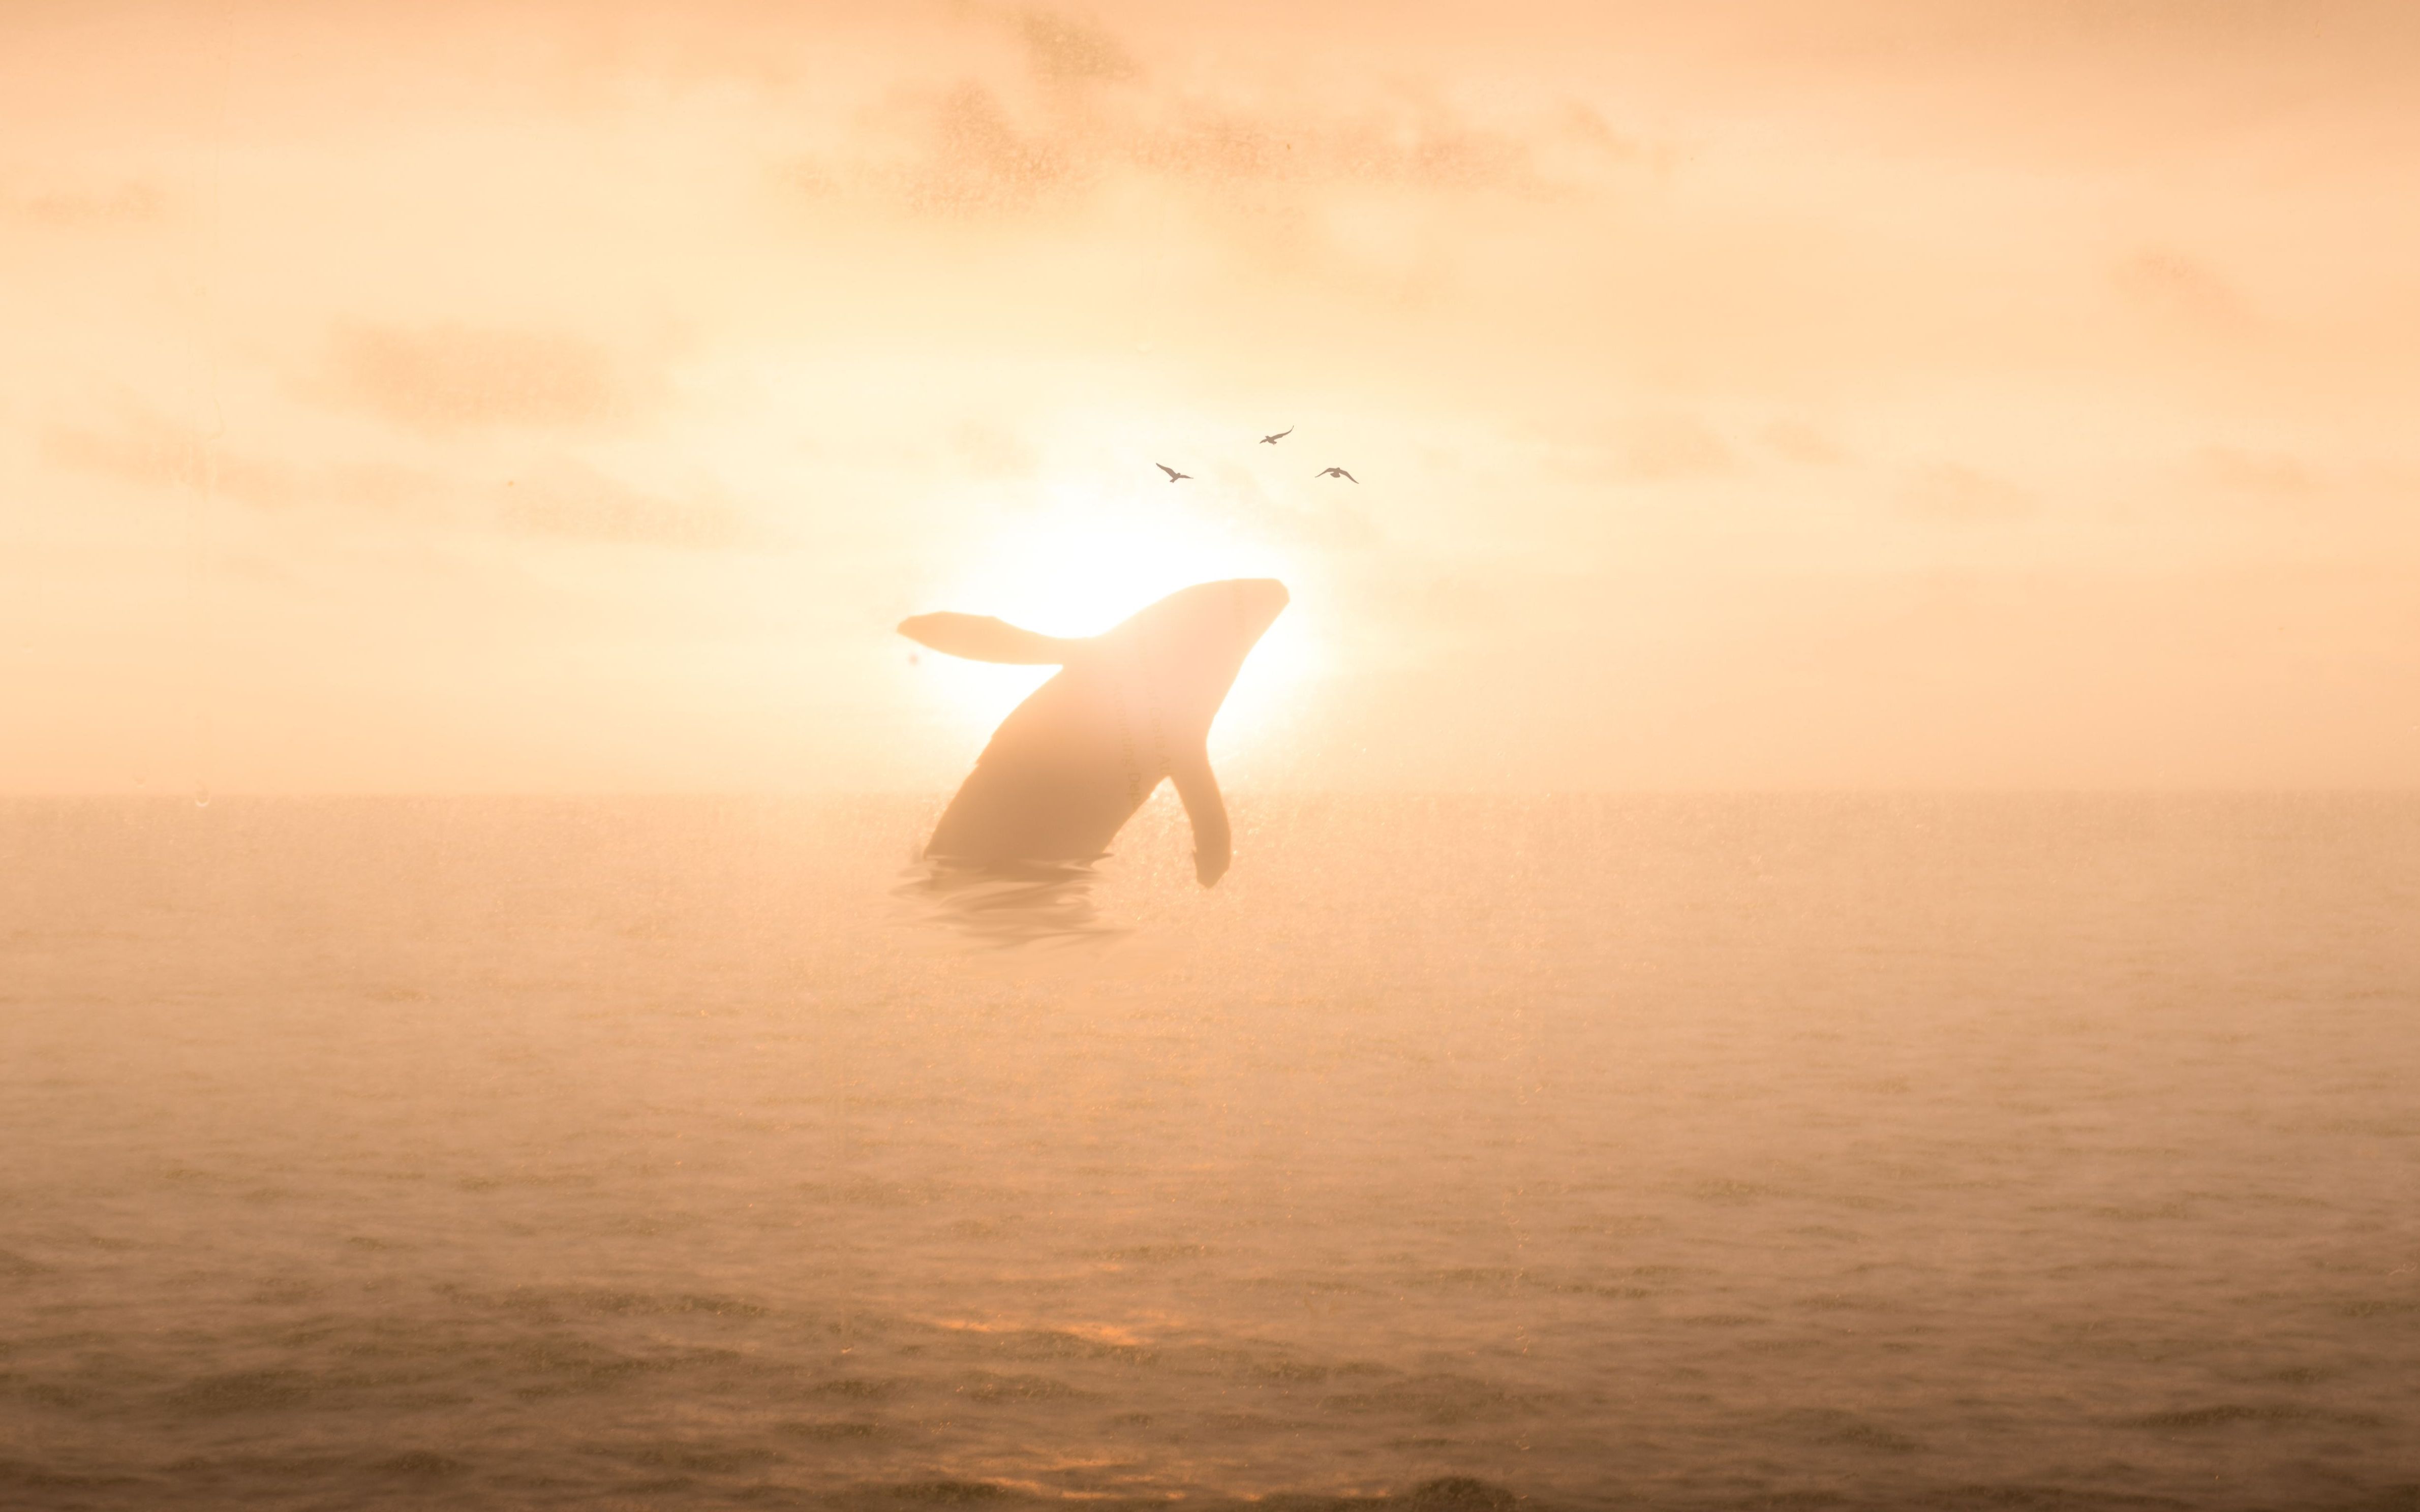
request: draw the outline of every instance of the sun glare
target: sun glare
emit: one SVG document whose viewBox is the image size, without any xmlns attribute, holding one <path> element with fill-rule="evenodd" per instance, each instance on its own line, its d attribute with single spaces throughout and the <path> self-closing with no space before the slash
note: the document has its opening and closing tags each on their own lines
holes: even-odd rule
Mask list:
<svg viewBox="0 0 2420 1512">
<path fill-rule="evenodd" d="M 1270 728 L 1286 704 L 1286 693 L 1314 670 L 1313 637 L 1306 631 L 1304 565 L 1294 554 L 1257 540 L 1215 511 L 1188 501 L 1140 503 L 1074 487 L 1052 490 L 1043 506 L 971 534 L 937 590 L 930 609 L 990 615 L 1051 636 L 1082 637 L 1099 634 L 1170 593 L 1196 583 L 1236 578 L 1274 578 L 1285 582 L 1296 599 L 1254 649 L 1214 725 L 1214 749 L 1230 751 L 1251 745 Z M 985 665 L 936 655 L 923 659 L 942 697 L 970 722 L 995 721 L 1049 673 L 1044 669 Z"/>
</svg>

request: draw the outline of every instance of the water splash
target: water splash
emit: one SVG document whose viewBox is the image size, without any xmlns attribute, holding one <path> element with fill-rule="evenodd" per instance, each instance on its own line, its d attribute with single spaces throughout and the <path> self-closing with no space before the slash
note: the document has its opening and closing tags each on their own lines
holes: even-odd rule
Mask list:
<svg viewBox="0 0 2420 1512">
<path fill-rule="evenodd" d="M 1003 949 L 1037 944 L 1105 941 L 1125 934 L 1128 927 L 1103 921 L 1091 891 L 1101 876 L 1091 863 L 1016 862 L 976 864 L 929 858 L 908 867 L 892 895 L 913 905 L 918 921 L 950 927 L 979 942 Z"/>
</svg>

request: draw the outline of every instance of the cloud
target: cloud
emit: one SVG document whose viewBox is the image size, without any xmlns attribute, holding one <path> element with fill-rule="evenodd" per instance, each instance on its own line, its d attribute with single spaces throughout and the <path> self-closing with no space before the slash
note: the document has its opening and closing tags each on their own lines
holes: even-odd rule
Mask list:
<svg viewBox="0 0 2420 1512">
<path fill-rule="evenodd" d="M 1128 79 L 1140 71 L 1129 54 L 1114 36 L 1087 20 L 1038 8 L 1020 12 L 1014 22 L 1027 47 L 1034 72 L 1045 79 L 1064 83 L 1085 83 Z"/>
<path fill-rule="evenodd" d="M 1687 416 L 1653 416 L 1632 424 L 1621 453 L 1630 476 L 1644 480 L 1658 481 L 1720 473 L 1730 470 L 1734 460 L 1730 446 L 1701 422 Z"/>
<path fill-rule="evenodd" d="M 1651 413 L 1588 428 L 1562 459 L 1559 470 L 1569 476 L 1584 482 L 1664 483 L 1715 476 L 1735 471 L 1740 461 L 1731 445 L 1703 421 L 1683 413 Z"/>
<path fill-rule="evenodd" d="M 1978 521 L 2009 519 L 2030 513 L 2034 503 L 2032 493 L 2016 485 L 1959 463 L 1937 463 L 1920 470 L 1900 490 L 1901 502 L 1916 513 L 1945 519 Z"/>
<path fill-rule="evenodd" d="M 1847 460 L 1847 454 L 1838 442 L 1820 429 L 1801 422 L 1783 420 L 1767 424 L 1762 437 L 1772 449 L 1789 460 L 1810 465 L 1838 465 Z"/>
<path fill-rule="evenodd" d="M 1069 150 L 1069 142 L 1040 131 L 1030 134 L 1019 129 L 997 97 L 980 85 L 967 82 L 916 111 L 923 142 L 921 156 L 878 175 L 900 203 L 918 212 L 950 215 L 1024 210 L 1077 179 L 1080 171 L 1092 167 Z"/>
<path fill-rule="evenodd" d="M 390 514 L 424 510 L 442 488 L 437 479 L 424 472 L 382 463 L 343 463 L 310 467 L 255 455 L 215 441 L 194 427 L 172 422 L 149 411 L 135 410 L 106 426 L 54 424 L 40 432 L 39 455 L 53 468 L 116 481 L 148 492 L 196 492 L 264 511 L 283 511 L 300 506 L 336 505 Z"/>
<path fill-rule="evenodd" d="M 507 482 L 496 515 L 506 527 L 525 534 L 579 542 L 724 550 L 764 544 L 764 532 L 743 514 L 721 499 L 680 501 L 635 488 L 574 459 L 558 458 Z"/>
<path fill-rule="evenodd" d="M 210 444 L 200 431 L 146 412 L 134 412 L 108 428 L 54 424 L 40 434 L 41 457 L 54 467 L 109 479 L 151 491 L 208 489 L 214 495 L 260 508 L 281 509 L 293 504 L 303 489 L 295 471 L 284 464 L 231 453 Z"/>
<path fill-rule="evenodd" d="M 1673 159 L 1613 130 L 1597 112 L 1569 98 L 1552 97 L 1498 119 L 1481 120 L 1436 88 L 1355 81 L 1316 100 L 1280 92 L 1242 100 L 1198 87 L 1150 87 L 1123 40 L 1094 23 L 1043 9 L 988 15 L 1023 43 L 1028 64 L 1023 79 L 971 66 L 956 82 L 904 82 L 839 145 L 796 161 L 784 177 L 811 196 L 861 193 L 921 214 L 999 216 L 1074 204 L 1119 179 L 1150 178 L 1217 198 L 1293 199 L 1319 191 L 1562 193 L 1612 167 L 1669 169 Z"/>
<path fill-rule="evenodd" d="M 1101 149 L 1127 165 L 1202 184 L 1237 187 L 1262 183 L 1328 189 L 1350 182 L 1363 187 L 1462 191 L 1538 188 L 1534 157 L 1527 141 L 1514 131 L 1476 124 L 1439 98 L 1397 94 L 1348 111 L 1305 109 L 1250 111 L 1206 99 L 1169 100 L 1151 117 L 1133 120 Z"/>
<path fill-rule="evenodd" d="M 429 473 L 380 462 L 298 464 L 247 455 L 212 441 L 197 429 L 138 410 L 107 426 L 54 424 L 40 433 L 39 455 L 53 467 L 127 484 L 144 491 L 194 493 L 207 487 L 211 497 L 268 512 L 325 508 L 439 517 L 438 502 L 450 493 L 459 499 L 463 486 Z M 558 540 L 712 549 L 760 548 L 770 541 L 763 528 L 728 501 L 711 495 L 681 500 L 630 486 L 578 459 L 559 455 L 540 462 L 505 482 L 493 518 L 510 533 Z"/>
<path fill-rule="evenodd" d="M 198 486 L 202 476 L 203 452 L 199 432 L 140 413 L 107 430 L 70 425 L 54 425 L 41 432 L 39 449 L 44 461 L 59 468 L 156 488 Z"/>
<path fill-rule="evenodd" d="M 410 329 L 388 326 L 350 326 L 336 332 L 328 365 L 328 388 L 341 401 L 419 433 L 436 435 L 485 427 L 584 428 L 628 419 L 637 408 L 637 395 L 604 347 L 568 332 L 447 325 Z"/>
<path fill-rule="evenodd" d="M 951 450 L 958 465 L 970 475 L 986 480 L 1019 479 L 1033 476 L 1041 468 L 1041 458 L 1035 451 L 1006 426 L 964 419 L 951 432 Z"/>
<path fill-rule="evenodd" d="M 2113 278 L 2121 294 L 2138 309 L 2162 323 L 2211 332 L 2232 333 L 2252 325 L 2250 307 L 2233 285 L 2201 260 L 2171 249 L 2151 249 L 2123 259 L 2113 271 Z"/>
<path fill-rule="evenodd" d="M 104 187 L 57 187 L 23 190 L 0 190 L 0 213 L 39 225 L 60 229 L 102 229 L 149 224 L 163 219 L 168 200 L 157 185 L 143 180 L 130 180 Z"/>
<path fill-rule="evenodd" d="M 2199 479 L 2233 493 L 2273 499 L 2307 497 L 2321 488 L 2321 479 L 2304 460 L 2290 455 L 2252 453 L 2225 445 L 2206 447 L 2194 458 L 2193 471 Z"/>
</svg>

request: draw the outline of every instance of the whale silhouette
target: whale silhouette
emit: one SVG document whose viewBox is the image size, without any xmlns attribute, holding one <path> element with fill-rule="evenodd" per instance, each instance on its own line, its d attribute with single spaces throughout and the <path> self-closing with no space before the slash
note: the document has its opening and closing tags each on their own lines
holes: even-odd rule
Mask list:
<svg viewBox="0 0 2420 1512">
<path fill-rule="evenodd" d="M 899 632 L 935 651 L 973 660 L 1063 667 L 1004 718 L 939 820 L 923 853 L 928 860 L 982 867 L 1088 862 L 1105 855 L 1112 838 L 1164 779 L 1173 781 L 1193 832 L 1197 880 L 1213 887 L 1230 866 L 1230 823 L 1205 750 L 1209 728 L 1247 656 L 1291 600 L 1283 584 L 1272 579 L 1236 579 L 1200 584 L 1175 592 L 1096 637 L 1051 638 L 989 617 L 954 613 L 922 614 L 900 623 Z"/>
</svg>

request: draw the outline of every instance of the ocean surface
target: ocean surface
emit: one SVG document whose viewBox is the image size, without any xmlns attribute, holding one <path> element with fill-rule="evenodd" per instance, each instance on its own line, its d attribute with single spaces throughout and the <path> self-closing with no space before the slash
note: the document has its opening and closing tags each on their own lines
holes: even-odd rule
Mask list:
<svg viewBox="0 0 2420 1512">
<path fill-rule="evenodd" d="M 17 801 L 0 805 L 0 1508 L 1018 1506 L 1031 1501 L 1504 1507 L 2410 1508 L 2420 1504 L 2420 798 L 2026 797 L 1238 801 L 1234 871 L 1215 892 L 1193 886 L 1181 818 L 1161 795 L 1082 896 L 1008 927 L 919 891 L 905 866 L 939 801 Z"/>
</svg>

